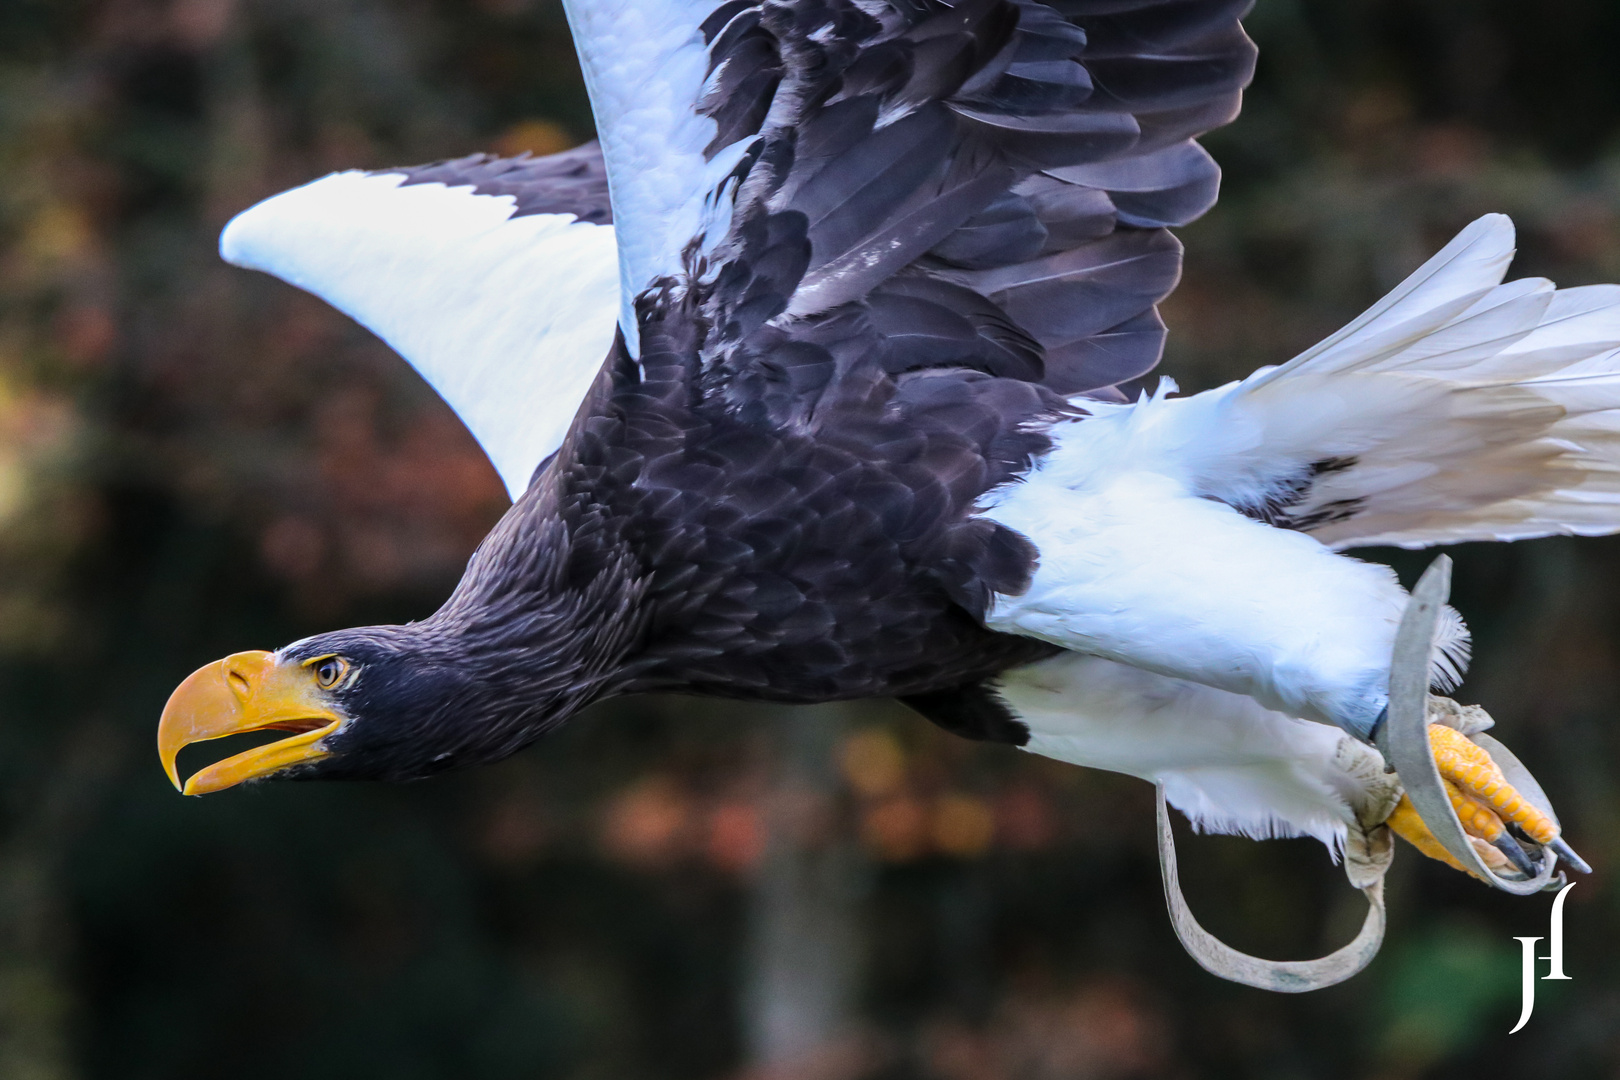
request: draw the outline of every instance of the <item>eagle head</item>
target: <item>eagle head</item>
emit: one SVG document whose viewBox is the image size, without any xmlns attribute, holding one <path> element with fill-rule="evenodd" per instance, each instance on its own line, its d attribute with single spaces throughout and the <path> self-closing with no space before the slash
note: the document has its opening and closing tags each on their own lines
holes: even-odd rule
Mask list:
<svg viewBox="0 0 1620 1080">
<path fill-rule="evenodd" d="M 357 628 L 317 635 L 276 650 L 239 652 L 199 668 L 176 688 L 164 709 L 158 731 L 158 750 L 169 779 L 187 795 L 207 794 L 260 778 L 411 780 L 456 768 L 496 761 L 520 750 L 598 696 L 603 681 L 586 673 L 569 651 L 518 641 L 472 643 L 462 634 L 448 634 L 430 621 L 408 625 Z M 191 743 L 268 731 L 285 735 L 215 762 L 181 782 L 176 762 L 180 751 Z"/>
<path fill-rule="evenodd" d="M 207 794 L 259 778 L 411 780 L 451 769 L 494 762 L 522 748 L 594 700 L 622 690 L 625 658 L 635 647 L 645 622 L 644 582 L 609 530 L 568 522 L 535 486 L 508 513 L 476 552 L 455 592 L 439 611 L 416 623 L 339 630 L 310 637 L 277 650 L 235 653 L 196 670 L 173 691 L 159 721 L 158 750 L 169 779 L 186 794 Z M 218 761 L 181 782 L 176 764 L 180 750 L 193 743 L 266 731 L 285 735 Z"/>
</svg>

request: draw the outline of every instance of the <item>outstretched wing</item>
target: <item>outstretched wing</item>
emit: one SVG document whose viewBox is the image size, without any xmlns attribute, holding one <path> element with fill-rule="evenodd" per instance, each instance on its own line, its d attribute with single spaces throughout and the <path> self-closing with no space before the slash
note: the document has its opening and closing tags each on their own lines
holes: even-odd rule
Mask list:
<svg viewBox="0 0 1620 1080">
<path fill-rule="evenodd" d="M 337 173 L 267 200 L 236 216 L 221 235 L 221 255 L 236 265 L 265 271 L 321 297 L 373 331 L 405 357 L 456 411 L 488 454 L 514 500 L 526 487 L 537 465 L 559 446 L 613 341 L 618 307 L 617 256 L 604 168 L 598 146 L 592 144 L 549 157 L 508 159 L 479 155 L 417 167 Z"/>
<path fill-rule="evenodd" d="M 734 396 L 787 396 L 792 411 L 814 410 L 825 348 L 803 351 L 797 364 L 781 341 L 833 334 L 852 317 L 879 346 L 876 361 L 889 376 L 948 368 L 1022 380 L 1062 395 L 1099 394 L 1156 364 L 1165 332 L 1154 307 L 1178 279 L 1181 248 L 1165 229 L 1199 215 L 1215 198 L 1219 170 L 1191 138 L 1235 115 L 1254 51 L 1236 22 L 1249 0 L 963 0 L 570 0 L 567 4 L 603 144 L 533 161 L 468 158 L 420 168 L 338 174 L 263 202 L 232 221 L 220 243 L 229 262 L 270 272 L 323 297 L 379 334 L 419 369 L 471 428 L 515 496 L 564 435 L 619 327 L 638 351 L 637 300 L 670 289 L 697 297 L 705 358 Z"/>
<path fill-rule="evenodd" d="M 1034 383 L 1063 395 L 1097 392 L 1152 369 L 1165 331 L 1154 308 L 1180 275 L 1180 247 L 1165 228 L 1193 219 L 1215 200 L 1219 169 L 1192 138 L 1235 115 L 1255 54 L 1237 22 L 1249 0 L 663 0 L 569 0 L 567 5 L 595 107 L 619 224 L 625 302 L 657 292 L 688 298 L 706 368 L 740 406 L 767 399 L 802 416 L 825 389 L 829 336 L 878 341 L 881 368 L 891 376 L 931 369 L 972 370 Z M 820 342 L 795 357 L 784 341 Z"/>
</svg>

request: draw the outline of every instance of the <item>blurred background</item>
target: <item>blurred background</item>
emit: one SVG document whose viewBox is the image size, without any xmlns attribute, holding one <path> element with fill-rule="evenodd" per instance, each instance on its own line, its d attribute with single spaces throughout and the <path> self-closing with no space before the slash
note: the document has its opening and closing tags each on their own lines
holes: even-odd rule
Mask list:
<svg viewBox="0 0 1620 1080">
<path fill-rule="evenodd" d="M 956 739 L 889 703 L 797 710 L 661 697 L 614 702 L 499 767 L 410 786 L 279 784 L 186 801 L 167 786 L 151 744 L 166 693 L 200 662 L 341 625 L 422 617 L 436 606 L 505 502 L 493 471 L 448 409 L 372 336 L 293 288 L 218 263 L 214 238 L 230 214 L 329 170 L 423 161 L 480 150 L 552 152 L 592 137 L 588 109 L 557 0 L 0 0 L 0 1078 L 29 1080 L 666 1078 L 1000 1080 L 1187 1077 L 1620 1077 L 1620 540 L 1553 541 L 1458 548 L 1455 600 L 1475 629 L 1476 663 L 1460 699 L 1487 704 L 1503 736 L 1541 776 L 1596 874 L 1569 894 L 1567 983 L 1542 982 L 1535 1019 L 1518 1035 L 1519 935 L 1546 934 L 1548 900 L 1506 898 L 1403 849 L 1390 879 L 1392 930 L 1381 958 L 1349 984 L 1295 999 L 1219 983 L 1181 953 L 1162 906 L 1147 785 Z M 1163 370 L 1196 391 L 1285 358 L 1344 323 L 1479 213 L 1506 210 L 1520 225 L 1519 274 L 1548 274 L 1564 285 L 1620 280 L 1620 11 L 1611 0 L 1262 0 L 1248 24 L 1263 51 L 1241 122 L 1206 140 L 1227 171 L 1222 203 L 1188 230 L 1186 280 L 1165 309 L 1173 333 Z M 1275 958 L 1303 958 L 1348 940 L 1363 907 L 1318 844 L 1187 836 L 1183 869 L 1194 910 L 1233 944 Z M 1377 551 L 1411 581 L 1429 557 Z"/>
</svg>

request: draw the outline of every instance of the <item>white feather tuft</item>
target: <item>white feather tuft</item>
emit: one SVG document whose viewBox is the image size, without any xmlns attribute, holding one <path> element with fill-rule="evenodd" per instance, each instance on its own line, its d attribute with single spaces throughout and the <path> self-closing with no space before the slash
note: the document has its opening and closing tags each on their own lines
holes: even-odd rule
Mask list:
<svg viewBox="0 0 1620 1080">
<path fill-rule="evenodd" d="M 1471 657 L 1471 636 L 1462 616 L 1449 605 L 1442 609 L 1435 645 L 1435 653 L 1431 668 L 1431 686 L 1442 693 L 1448 693 L 1460 685 Z"/>
<path fill-rule="evenodd" d="M 1263 709 L 1253 699 L 1078 653 L 1067 653 L 1003 674 L 997 689 L 1004 701 L 1032 730 L 1027 750 L 1066 762 L 1118 772 L 1165 784 L 1167 799 L 1201 831 L 1265 838 L 1313 836 L 1337 853 L 1348 823 L 1370 795 L 1364 775 L 1346 767 L 1358 757 L 1345 751 L 1346 738 L 1334 729 Z"/>
</svg>

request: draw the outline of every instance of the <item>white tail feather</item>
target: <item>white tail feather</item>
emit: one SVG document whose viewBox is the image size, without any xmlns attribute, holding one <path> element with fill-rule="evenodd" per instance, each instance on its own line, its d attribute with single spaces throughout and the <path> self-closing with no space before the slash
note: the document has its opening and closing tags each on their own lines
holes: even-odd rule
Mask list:
<svg viewBox="0 0 1620 1080">
<path fill-rule="evenodd" d="M 1391 292 L 1342 329 L 1280 367 L 1252 376 L 1254 389 L 1309 364 L 1321 370 L 1335 370 L 1339 365 L 1339 347 L 1354 339 L 1363 342 L 1375 339 L 1391 328 L 1409 322 L 1417 322 L 1416 331 L 1421 333 L 1424 326 L 1437 327 L 1502 281 L 1514 253 L 1514 229 L 1510 218 L 1494 213 L 1476 220 Z"/>
<path fill-rule="evenodd" d="M 1558 290 L 1540 278 L 1498 284 L 1513 253 L 1513 226 L 1505 216 L 1492 215 L 1475 222 L 1392 293 L 1340 332 L 1285 365 L 1186 401 L 1206 415 L 1208 438 L 1190 444 L 1203 492 L 1243 507 L 1258 508 L 1336 548 L 1382 544 L 1416 547 L 1468 540 L 1508 540 L 1560 533 L 1596 534 L 1620 531 L 1620 285 Z"/>
</svg>

